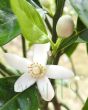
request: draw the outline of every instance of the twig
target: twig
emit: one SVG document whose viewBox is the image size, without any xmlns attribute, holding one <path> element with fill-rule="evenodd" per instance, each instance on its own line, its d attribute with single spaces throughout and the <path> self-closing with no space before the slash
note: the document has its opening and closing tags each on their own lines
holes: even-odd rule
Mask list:
<svg viewBox="0 0 88 110">
<path fill-rule="evenodd" d="M 3 47 L 0 48 L 4 51 L 3 52 L 7 53 L 7 50 Z"/>
<path fill-rule="evenodd" d="M 56 95 L 52 101 L 53 105 L 54 105 L 54 109 L 57 110 L 61 110 L 61 108 L 60 104 L 57 100 Z"/>
<path fill-rule="evenodd" d="M 72 68 L 73 71 L 75 76 L 77 75 L 76 72 L 75 67 L 73 61 L 71 57 L 69 57 L 69 58 Z"/>
<path fill-rule="evenodd" d="M 70 110 L 66 104 L 60 103 L 60 106 L 64 107 L 65 109 Z"/>
<path fill-rule="evenodd" d="M 26 50 L 26 42 L 24 36 L 23 38 L 23 34 L 21 37 L 22 41 L 22 47 L 23 57 L 27 58 L 25 57 L 27 57 Z"/>
<path fill-rule="evenodd" d="M 53 102 L 55 110 L 61 110 L 61 107 L 63 107 L 68 110 L 70 110 L 68 106 L 67 105 L 63 103 L 59 103 L 56 97 L 53 99 Z"/>
<path fill-rule="evenodd" d="M 52 35 L 52 28 L 46 16 L 45 21 L 50 32 Z"/>
<path fill-rule="evenodd" d="M 63 13 L 63 9 L 65 2 L 65 0 L 56 0 L 56 12 L 53 18 L 53 24 L 52 37 L 53 42 L 55 43 L 57 39 L 56 26 L 58 20 L 62 14 Z"/>
<path fill-rule="evenodd" d="M 76 90 L 74 91 L 73 89 L 74 94 L 75 92 L 78 98 L 79 98 L 82 103 L 83 104 L 84 104 L 84 100 L 83 99 L 79 93 L 79 89 L 78 82 L 79 81 L 75 80 Z M 69 58 L 72 68 L 73 71 L 75 76 L 77 75 L 73 61 L 71 57 Z"/>
</svg>

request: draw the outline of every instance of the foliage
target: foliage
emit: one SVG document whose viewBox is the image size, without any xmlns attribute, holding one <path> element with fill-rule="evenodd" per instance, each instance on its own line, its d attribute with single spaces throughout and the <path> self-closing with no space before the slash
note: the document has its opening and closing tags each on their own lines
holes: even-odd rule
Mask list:
<svg viewBox="0 0 88 110">
<path fill-rule="evenodd" d="M 20 29 L 18 23 L 16 19 L 16 16 L 14 16 L 11 10 L 10 5 L 10 1 L 8 0 L 0 0 L 0 46 L 2 46 L 10 41 L 16 37 L 18 37 L 16 36 L 20 34 Z"/>
<path fill-rule="evenodd" d="M 84 110 L 88 110 L 88 99 L 87 99 L 85 104 L 83 108 L 81 109 Z"/>
<path fill-rule="evenodd" d="M 65 0 L 51 0 L 53 1 L 50 6 L 50 7 L 46 8 L 37 0 L 0 0 L 0 47 L 4 50 L 2 51 L 6 52 L 2 46 L 3 46 L 8 43 L 9 43 L 20 34 L 24 37 L 23 42 L 23 54 L 26 54 L 26 50 L 25 41 L 28 41 L 29 44 L 37 44 L 35 43 L 41 44 L 45 43 L 50 42 L 52 55 L 50 56 L 48 60 L 49 64 L 52 64 L 57 65 L 59 59 L 62 54 L 66 53 L 69 59 L 77 47 L 79 43 L 85 43 L 87 48 L 87 54 L 88 52 L 88 0 L 70 0 L 72 6 L 75 10 L 76 11 L 78 16 L 76 25 L 74 31 L 74 32 L 70 37 L 63 39 L 57 37 L 56 29 L 56 25 L 58 20 L 63 14 L 63 10 L 65 2 Z M 37 89 L 35 85 L 29 89 L 21 93 L 15 93 L 13 87 L 14 87 L 14 83 L 18 77 L 16 72 L 12 78 L 13 73 L 8 75 L 7 69 L 3 68 L 0 65 L 0 74 L 1 74 L 3 78 L 0 78 L 0 110 L 26 110 L 38 110 L 38 108 L 42 108 L 40 106 L 40 101 L 38 100 L 42 99 L 38 96 L 38 92 Z M 45 12 L 44 17 L 45 15 L 45 19 L 43 19 L 37 9 L 41 9 Z M 82 110 L 87 110 L 88 108 L 88 100 L 87 100 Z M 48 103 L 48 102 L 41 101 L 44 103 L 45 107 Z M 52 5 L 54 4 L 53 9 L 55 10 L 52 10 Z M 56 104 L 54 99 L 52 102 Z M 55 86 L 54 83 L 53 86 Z M 50 12 L 53 11 L 55 12 Z"/>
<path fill-rule="evenodd" d="M 22 93 L 15 93 L 14 90 L 13 86 L 14 88 L 14 83 L 18 77 L 9 77 L 7 78 L 1 78 L 0 81 L 0 103 L 2 103 L 1 108 L 0 106 L 0 110 L 11 110 L 11 109 L 15 110 L 19 109 L 24 110 L 38 110 L 39 105 L 38 103 L 37 92 L 36 92 L 37 90 L 33 87 L 30 88 L 32 89 L 29 89 Z"/>
<path fill-rule="evenodd" d="M 41 17 L 39 14 L 31 4 L 24 0 L 20 1 L 22 0 L 11 0 L 11 5 L 14 12 L 17 16 L 17 18 L 19 22 L 22 32 L 22 33 L 27 40 L 31 43 L 46 43 L 48 40 L 48 36 L 45 26 Z"/>
</svg>

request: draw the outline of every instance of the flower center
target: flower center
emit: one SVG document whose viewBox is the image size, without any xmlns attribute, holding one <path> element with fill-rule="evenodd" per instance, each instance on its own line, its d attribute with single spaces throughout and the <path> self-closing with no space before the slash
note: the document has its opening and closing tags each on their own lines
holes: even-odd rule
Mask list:
<svg viewBox="0 0 88 110">
<path fill-rule="evenodd" d="M 40 78 L 44 76 L 46 72 L 46 68 L 40 64 L 36 63 L 34 63 L 30 65 L 29 68 L 29 72 L 33 78 Z"/>
</svg>

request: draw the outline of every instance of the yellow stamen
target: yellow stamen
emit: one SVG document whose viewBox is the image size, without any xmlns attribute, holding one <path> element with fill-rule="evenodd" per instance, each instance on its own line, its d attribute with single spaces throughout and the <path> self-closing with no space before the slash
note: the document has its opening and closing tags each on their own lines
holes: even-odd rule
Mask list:
<svg viewBox="0 0 88 110">
<path fill-rule="evenodd" d="M 40 78 L 44 76 L 46 72 L 46 68 L 40 64 L 36 63 L 31 64 L 33 65 L 29 65 L 29 72 L 33 78 Z"/>
</svg>

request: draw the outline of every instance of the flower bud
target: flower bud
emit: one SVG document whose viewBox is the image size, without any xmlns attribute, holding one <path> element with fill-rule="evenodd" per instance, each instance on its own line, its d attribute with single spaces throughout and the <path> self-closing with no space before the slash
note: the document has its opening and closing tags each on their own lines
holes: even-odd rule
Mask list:
<svg viewBox="0 0 88 110">
<path fill-rule="evenodd" d="M 55 1 L 56 0 L 39 0 L 39 1 L 43 8 L 47 11 L 53 16 L 55 13 L 56 6 Z"/>
<path fill-rule="evenodd" d="M 72 34 L 74 30 L 74 23 L 71 17 L 72 16 L 66 15 L 65 15 L 61 17 L 60 18 L 57 23 L 56 28 L 57 35 L 61 37 L 66 38 L 72 35 Z"/>
<path fill-rule="evenodd" d="M 50 0 L 39 0 L 41 4 L 45 7 L 49 7 L 51 3 Z"/>
</svg>

